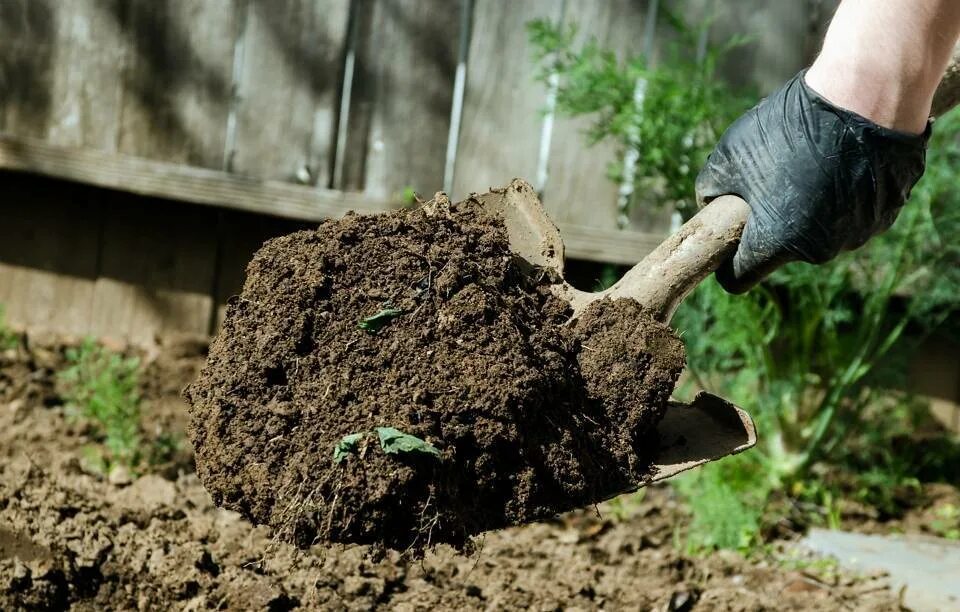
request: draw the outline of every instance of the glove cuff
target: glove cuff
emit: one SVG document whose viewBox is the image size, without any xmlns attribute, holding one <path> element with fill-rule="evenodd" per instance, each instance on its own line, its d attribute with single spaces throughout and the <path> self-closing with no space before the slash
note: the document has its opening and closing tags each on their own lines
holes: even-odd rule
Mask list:
<svg viewBox="0 0 960 612">
<path fill-rule="evenodd" d="M 932 133 L 932 120 L 928 118 L 924 132 L 917 134 L 885 127 L 855 112 L 836 105 L 828 100 L 808 84 L 805 77 L 809 68 L 805 68 L 796 75 L 795 79 L 798 83 L 804 96 L 810 104 L 835 115 L 849 126 L 869 133 L 890 143 L 912 148 L 920 147 L 925 149 Z"/>
</svg>

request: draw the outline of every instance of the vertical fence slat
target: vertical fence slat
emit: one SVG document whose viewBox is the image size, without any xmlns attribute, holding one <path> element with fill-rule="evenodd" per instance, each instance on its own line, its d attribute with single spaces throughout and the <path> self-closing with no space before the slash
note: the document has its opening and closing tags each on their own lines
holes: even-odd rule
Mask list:
<svg viewBox="0 0 960 612">
<path fill-rule="evenodd" d="M 0 227 L 3 231 L 0 241 L 0 302 L 5 308 L 8 321 L 17 326 L 77 334 L 88 334 L 97 264 L 99 216 L 99 204 L 95 189 L 32 176 L 4 173 L 0 178 L 3 185 L 3 204 L 0 208 Z"/>
<path fill-rule="evenodd" d="M 121 35 L 125 57 L 121 73 L 122 91 L 118 149 L 120 153 L 219 170 L 223 166 L 227 117 L 230 109 L 237 3 L 230 0 L 195 1 L 191 0 L 133 0 L 110 5 L 107 11 Z M 207 333 L 213 305 L 211 291 L 216 254 L 215 211 L 106 192 L 98 271 L 90 325 L 94 334 L 148 342 L 158 333 L 168 330 Z"/>
<path fill-rule="evenodd" d="M 539 114 L 545 102 L 545 86 L 534 81 L 535 69 L 527 41 L 526 22 L 535 18 L 559 19 L 562 0 L 531 0 L 520 3 L 495 0 L 476 0 L 474 7 L 473 29 L 467 67 L 467 82 L 460 141 L 455 167 L 453 197 L 459 199 L 474 191 L 484 191 L 491 186 L 501 186 L 518 176 L 532 181 L 536 172 L 541 118 Z"/>
<path fill-rule="evenodd" d="M 0 131 L 19 136 L 45 138 L 52 110 L 51 83 L 55 69 L 54 58 L 55 40 L 54 15 L 57 6 L 47 1 L 27 0 L 8 0 L 0 2 Z"/>
<path fill-rule="evenodd" d="M 77 0 L 65 3 L 33 1 L 0 3 L 0 89 L 8 110 L 4 130 L 17 135 L 41 137 L 54 144 L 115 151 L 119 120 L 120 80 L 123 46 L 115 19 L 116 1 Z M 5 204 L 0 225 L 5 230 L 0 251 L 0 302 L 6 305 L 11 321 L 35 329 L 52 329 L 73 334 L 89 334 L 96 283 L 101 222 L 98 190 L 34 177 L 4 176 Z M 13 43 L 15 53 L 4 47 Z"/>
<path fill-rule="evenodd" d="M 726 1 L 716 7 L 716 20 L 711 29 L 711 40 L 721 44 L 734 35 L 747 35 L 751 37 L 750 44 L 734 50 L 728 57 L 722 69 L 722 74 L 737 86 L 751 86 L 759 89 L 762 94 L 768 93 L 780 85 L 804 66 L 806 53 L 804 44 L 809 26 L 807 2 L 767 2 L 763 0 L 745 0 L 736 2 Z M 701 10 L 706 0 L 689 0 L 690 11 Z"/>
<path fill-rule="evenodd" d="M 556 120 L 549 162 L 549 176 L 543 196 L 545 206 L 554 221 L 611 229 L 617 228 L 617 185 L 607 177 L 607 166 L 619 156 L 618 145 L 612 142 L 602 142 L 590 147 L 584 133 L 594 118 L 590 117 L 571 118 L 560 116 Z M 644 4 L 630 0 L 611 0 L 599 3 L 582 0 L 569 0 L 564 18 L 564 24 L 574 23 L 578 25 L 578 46 L 594 36 L 602 47 L 615 51 L 621 60 L 631 54 L 639 53 L 642 43 L 646 10 Z"/>
<path fill-rule="evenodd" d="M 345 0 L 290 0 L 283 2 L 268 0 L 249 0 L 245 39 L 245 56 L 240 85 L 236 138 L 233 171 L 262 178 L 316 184 L 326 187 L 330 179 L 335 122 L 343 48 L 346 36 L 349 2 Z"/>
<path fill-rule="evenodd" d="M 442 186 L 457 56 L 461 3 L 453 0 L 364 0 L 361 4 L 355 82 L 351 109 L 344 170 L 344 186 L 353 189 L 361 189 L 375 197 L 395 197 L 407 186 L 429 197 Z"/>
<path fill-rule="evenodd" d="M 213 228 L 217 212 L 212 209 L 140 197 L 135 200 L 128 194 L 104 192 L 104 224 L 99 267 L 94 298 L 91 330 L 95 335 L 129 339 L 141 343 L 153 341 L 155 334 L 171 331 L 206 334 L 214 302 L 209 290 L 213 287 L 215 234 Z"/>
<path fill-rule="evenodd" d="M 107 2 L 95 0 L 73 0 L 58 4 L 55 11 L 56 41 L 54 57 L 55 71 L 51 87 L 52 109 L 47 137 L 49 143 L 73 147 L 86 147 L 109 152 L 116 152 L 121 100 L 121 69 L 123 64 L 125 43 L 115 17 L 119 0 Z"/>
<path fill-rule="evenodd" d="M 233 51 L 236 26 L 235 3 L 229 0 L 210 0 L 202 3 L 191 0 L 129 0 L 113 6 L 113 15 L 125 38 L 127 58 L 122 74 L 123 86 L 121 130 L 118 147 L 121 153 L 220 170 L 223 164 L 225 129 L 230 104 Z"/>
</svg>

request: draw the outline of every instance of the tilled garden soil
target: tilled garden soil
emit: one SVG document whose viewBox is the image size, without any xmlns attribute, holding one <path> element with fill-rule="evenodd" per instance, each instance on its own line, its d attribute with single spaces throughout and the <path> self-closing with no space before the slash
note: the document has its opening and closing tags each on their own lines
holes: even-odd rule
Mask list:
<svg viewBox="0 0 960 612">
<path fill-rule="evenodd" d="M 229 303 L 223 328 L 197 381 L 187 388 L 198 474 L 216 502 L 274 530 L 280 539 L 306 547 L 318 541 L 373 544 L 417 552 L 441 542 L 463 549 L 480 532 L 547 518 L 642 484 L 650 477 L 650 462 L 658 442 L 654 431 L 684 364 L 683 345 L 665 325 L 656 322 L 630 300 L 604 301 L 591 307 L 570 327 L 570 306 L 550 293 L 551 271 L 532 267 L 511 252 L 503 219 L 489 213 L 475 197 L 453 205 L 440 193 L 435 200 L 415 209 L 365 216 L 353 215 L 267 242 L 250 263 L 242 293 Z M 383 438 L 382 427 L 416 445 L 393 453 Z"/>
<path fill-rule="evenodd" d="M 419 561 L 391 552 L 376 561 L 367 546 L 320 545 L 304 550 L 276 542 L 265 527 L 254 527 L 236 513 L 216 507 L 191 469 L 189 455 L 131 482 L 110 483 L 82 470 L 83 448 L 90 443 L 85 426 L 68 421 L 53 383 L 53 372 L 62 367 L 62 348 L 31 341 L 24 348 L 0 354 L 0 609 L 149 610 L 373 610 L 610 610 L 629 609 L 670 610 L 897 609 L 897 598 L 882 579 L 813 574 L 765 561 L 748 561 L 730 552 L 701 559 L 686 557 L 675 549 L 674 536 L 688 519 L 666 488 L 650 488 L 642 501 L 627 501 L 566 515 L 562 519 L 486 534 L 471 556 L 442 545 Z M 148 356 L 143 386 L 148 435 L 162 428 L 182 435 L 187 410 L 177 391 L 194 377 L 203 362 L 202 343 L 177 341 Z"/>
</svg>

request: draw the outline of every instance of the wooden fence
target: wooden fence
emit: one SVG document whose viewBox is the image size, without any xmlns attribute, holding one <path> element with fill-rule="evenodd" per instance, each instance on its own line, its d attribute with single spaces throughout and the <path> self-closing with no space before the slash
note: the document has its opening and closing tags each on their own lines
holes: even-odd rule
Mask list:
<svg viewBox="0 0 960 612">
<path fill-rule="evenodd" d="M 537 183 L 549 212 L 560 225 L 570 257 L 631 264 L 659 242 L 667 227 L 666 214 L 634 213 L 626 230 L 617 227 L 617 187 L 605 178 L 605 167 L 619 153 L 610 145 L 584 147 L 583 121 L 543 116 L 549 93 L 535 79 L 524 24 L 538 17 L 579 23 L 581 40 L 591 36 L 624 54 L 640 51 L 651 5 L 645 0 L 0 0 L 0 300 L 12 325 L 147 343 L 165 332 L 208 334 L 216 329 L 225 300 L 239 289 L 250 254 L 266 239 L 351 210 L 373 213 L 396 206 L 398 192 L 409 187 L 426 196 L 445 188 L 456 198 L 521 176 Z M 660 0 L 694 22 L 712 14 L 711 38 L 719 42 L 736 33 L 753 36 L 752 46 L 735 51 L 726 70 L 729 79 L 767 92 L 811 59 L 837 0 L 766 2 L 759 0 Z M 935 342 L 913 370 L 917 390 L 938 398 L 941 417 L 959 427 L 960 375 L 956 347 Z"/>
<path fill-rule="evenodd" d="M 244 263 L 264 238 L 349 210 L 368 212 L 390 209 L 406 187 L 428 196 L 445 187 L 455 199 L 520 176 L 536 181 L 550 213 L 560 226 L 571 258 L 633 263 L 661 239 L 668 225 L 665 214 L 635 214 L 626 229 L 617 229 L 617 189 L 603 171 L 618 152 L 611 146 L 585 147 L 581 121 L 544 117 L 547 89 L 536 81 L 524 24 L 538 16 L 580 24 L 580 37 L 593 36 L 624 54 L 638 52 L 651 4 L 643 0 L 4 0 L 0 2 L 0 166 L 3 201 L 0 211 L 0 300 L 13 324 L 147 341 L 163 331 L 211 332 L 216 326 L 218 307 L 240 284 Z M 733 56 L 729 72 L 766 90 L 788 77 L 810 57 L 833 2 L 661 0 L 693 21 L 715 14 L 712 36 L 720 41 L 734 33 L 753 34 L 755 44 Z"/>
</svg>

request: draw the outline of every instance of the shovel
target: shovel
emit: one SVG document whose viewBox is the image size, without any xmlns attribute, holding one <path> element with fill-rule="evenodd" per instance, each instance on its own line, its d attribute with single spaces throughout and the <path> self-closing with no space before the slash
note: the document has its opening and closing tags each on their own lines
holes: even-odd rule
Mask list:
<svg viewBox="0 0 960 612">
<path fill-rule="evenodd" d="M 559 281 L 550 288 L 555 294 L 569 303 L 573 310 L 572 320 L 578 318 L 591 303 L 606 298 L 626 298 L 635 300 L 658 321 L 668 324 L 681 301 L 707 276 L 717 269 L 736 249 L 749 209 L 744 201 L 732 196 L 718 198 L 691 219 L 607 290 L 592 293 L 579 290 L 563 281 L 564 247 L 558 228 L 547 215 L 533 187 L 521 179 L 514 179 L 508 186 L 476 197 L 484 207 L 501 215 L 505 222 L 512 250 L 529 263 L 554 270 Z M 700 392 L 691 403 L 670 402 L 663 418 L 656 427 L 660 444 L 653 460 L 651 479 L 637 486 L 661 481 L 698 466 L 751 448 L 756 442 L 756 432 L 752 419 L 744 410 L 712 394 Z M 627 492 L 619 491 L 609 497 Z"/>
<path fill-rule="evenodd" d="M 508 187 L 478 196 L 482 205 L 500 213 L 504 218 L 512 249 L 530 263 L 555 270 L 560 281 L 551 288 L 555 294 L 571 304 L 574 320 L 593 302 L 606 298 L 626 298 L 636 300 L 658 321 L 668 325 L 677 307 L 692 290 L 735 252 L 750 210 L 745 201 L 733 195 L 716 198 L 630 270 L 615 285 L 601 292 L 583 292 L 563 281 L 564 247 L 558 228 L 548 217 L 531 184 L 516 178 Z M 638 487 L 670 478 L 682 472 L 715 460 L 747 450 L 756 444 L 756 430 L 749 413 L 725 400 L 702 391 L 691 403 L 671 402 L 657 428 L 660 444 L 652 462 L 653 476 Z M 931 114 L 936 118 L 960 103 L 960 49 L 959 45 L 936 93 Z"/>
</svg>

